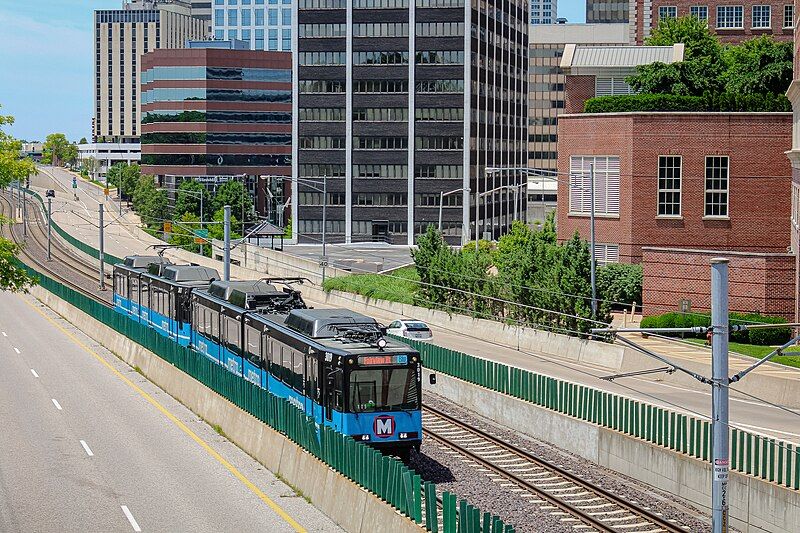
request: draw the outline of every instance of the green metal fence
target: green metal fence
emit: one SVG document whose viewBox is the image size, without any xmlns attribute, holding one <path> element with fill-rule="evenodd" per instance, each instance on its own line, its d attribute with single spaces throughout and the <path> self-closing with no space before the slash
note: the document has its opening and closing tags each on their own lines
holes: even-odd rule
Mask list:
<svg viewBox="0 0 800 533">
<path fill-rule="evenodd" d="M 73 246 L 79 250 L 95 259 L 99 259 L 99 250 L 81 241 L 74 237 L 62 228 L 52 219 L 51 224 L 56 233 Z M 104 251 L 104 262 L 110 265 L 122 262 L 122 259 Z M 41 196 L 34 191 L 26 189 L 21 189 L 26 193 L 37 199 L 43 211 L 46 213 L 45 203 Z"/>
<path fill-rule="evenodd" d="M 420 351 L 425 367 L 587 422 L 593 423 L 705 461 L 711 461 L 711 429 L 708 421 L 593 388 L 553 378 L 515 367 L 473 356 L 425 342 L 396 337 Z M 800 489 L 800 447 L 791 443 L 733 428 L 729 433 L 731 455 L 730 462 L 731 469 L 782 485 L 796 490 Z"/>
<path fill-rule="evenodd" d="M 340 473 L 385 501 L 411 520 L 432 532 L 457 533 L 465 532 L 488 533 L 514 533 L 513 526 L 505 524 L 498 517 L 483 513 L 463 500 L 458 500 L 454 494 L 443 493 L 442 523 L 439 522 L 436 486 L 432 483 L 423 481 L 417 473 L 395 458 L 389 457 L 331 428 L 323 427 L 318 430 L 313 420 L 288 402 L 233 374 L 196 351 L 179 345 L 151 329 L 132 321 L 109 308 L 59 283 L 24 264 L 18 263 L 30 273 L 38 277 L 40 285 L 45 289 L 149 350 L 282 434 Z"/>
</svg>

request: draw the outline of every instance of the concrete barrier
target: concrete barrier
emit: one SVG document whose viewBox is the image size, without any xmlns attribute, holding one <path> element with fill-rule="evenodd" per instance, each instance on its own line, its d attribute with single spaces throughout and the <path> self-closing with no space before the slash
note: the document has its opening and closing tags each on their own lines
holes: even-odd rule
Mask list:
<svg viewBox="0 0 800 533">
<path fill-rule="evenodd" d="M 220 426 L 229 439 L 271 471 L 282 476 L 287 482 L 310 498 L 313 504 L 349 533 L 370 533 L 381 531 L 417 533 L 424 530 L 399 513 L 392 507 L 327 466 L 293 442 L 146 349 L 40 287 L 32 287 L 31 294 L 115 354 L 132 367 L 138 367 L 146 377 L 210 424 Z"/>
<path fill-rule="evenodd" d="M 621 433 L 570 417 L 500 393 L 439 373 L 436 385 L 430 386 L 427 376 L 430 372 L 426 370 L 423 382 L 426 388 L 464 407 L 500 424 L 535 438 L 555 445 L 590 461 L 675 495 L 709 513 L 711 504 L 711 464 Z M 731 524 L 745 533 L 754 532 L 777 532 L 797 531 L 800 523 L 800 492 L 731 470 L 729 485 Z"/>
</svg>

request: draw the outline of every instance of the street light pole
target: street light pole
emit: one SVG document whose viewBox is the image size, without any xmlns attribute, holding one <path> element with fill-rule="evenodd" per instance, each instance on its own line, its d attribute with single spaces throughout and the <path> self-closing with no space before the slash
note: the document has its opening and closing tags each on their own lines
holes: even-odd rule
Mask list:
<svg viewBox="0 0 800 533">
<path fill-rule="evenodd" d="M 103 291 L 105 290 L 104 273 L 104 204 L 99 202 L 99 252 L 98 256 L 99 260 L 99 290 Z"/>
<path fill-rule="evenodd" d="M 590 269 L 592 299 L 591 301 L 592 315 L 596 319 L 597 313 L 596 275 L 595 237 L 595 187 L 594 164 L 590 164 L 590 259 L 591 271 Z"/>
<path fill-rule="evenodd" d="M 23 235 L 26 240 L 27 236 L 27 195 L 26 198 L 22 201 L 23 214 L 22 216 L 23 220 Z"/>
<path fill-rule="evenodd" d="M 204 211 L 203 206 L 204 206 L 203 202 L 205 186 L 204 185 L 200 192 L 200 224 L 201 234 L 203 229 L 203 221 Z M 200 246 L 200 255 L 204 255 L 203 242 L 201 239 Z"/>
<path fill-rule="evenodd" d="M 712 304 L 711 308 L 712 342 L 712 456 L 713 460 L 712 503 L 712 529 L 714 533 L 723 533 L 728 531 L 728 500 L 727 495 L 729 456 L 728 430 L 729 426 L 728 405 L 729 400 L 728 359 L 729 312 L 728 297 L 728 259 L 716 258 L 711 260 L 711 280 Z"/>
<path fill-rule="evenodd" d="M 225 205 L 224 208 L 224 281 L 230 281 L 230 255 L 231 247 L 230 243 L 231 207 L 230 205 Z"/>
<path fill-rule="evenodd" d="M 324 285 L 326 277 L 327 256 L 326 251 L 326 211 L 328 198 L 327 197 L 327 176 L 323 176 L 323 200 L 322 223 L 322 281 Z"/>
</svg>

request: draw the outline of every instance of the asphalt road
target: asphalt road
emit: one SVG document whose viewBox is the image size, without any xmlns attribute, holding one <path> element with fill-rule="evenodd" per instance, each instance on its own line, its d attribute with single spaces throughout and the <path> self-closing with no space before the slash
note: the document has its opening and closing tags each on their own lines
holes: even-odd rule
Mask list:
<svg viewBox="0 0 800 533">
<path fill-rule="evenodd" d="M 565 359 L 533 352 L 522 352 L 493 343 L 491 338 L 483 338 L 432 326 L 436 344 L 500 362 L 525 368 L 554 377 L 616 393 L 693 415 L 710 416 L 711 400 L 709 387 L 699 383 L 691 386 L 677 386 L 662 382 L 659 374 L 644 376 L 609 382 L 598 378 L 610 374 L 607 369 L 589 364 L 572 362 Z M 730 413 L 732 423 L 739 428 L 758 432 L 800 444 L 800 413 L 791 412 L 742 396 L 732 391 Z M 54 215 L 64 227 L 68 227 L 85 242 L 96 246 L 96 228 L 87 229 L 87 224 L 75 214 L 85 207 L 84 217 L 92 215 L 96 218 L 98 196 L 102 200 L 102 191 L 79 180 L 79 202 L 64 200 L 65 212 Z M 144 253 L 150 243 L 137 240 L 128 230 L 128 222 L 109 225 L 114 234 L 113 241 L 107 240 L 107 250 L 121 257 L 134 253 Z M 71 184 L 71 175 L 62 169 L 47 169 L 65 190 Z M 380 321 L 387 323 L 399 317 L 375 305 L 371 314 Z M 800 370 L 782 367 L 777 371 L 800 375 Z M 755 373 L 775 373 L 768 365 L 758 369 Z M 325 307 L 324 303 L 307 300 L 310 306 Z M 41 174 L 37 179 L 52 183 L 51 179 Z M 306 248 L 306 253 L 313 254 L 315 250 L 313 246 Z M 400 254 L 408 253 L 408 248 L 400 247 Z M 664 353 L 670 357 L 678 354 Z"/>
<path fill-rule="evenodd" d="M 164 392 L 31 297 L 0 293 L 0 451 L 0 531 L 103 531 L 217 532 L 222 531 L 339 531 L 338 527 L 281 481 Z"/>
</svg>

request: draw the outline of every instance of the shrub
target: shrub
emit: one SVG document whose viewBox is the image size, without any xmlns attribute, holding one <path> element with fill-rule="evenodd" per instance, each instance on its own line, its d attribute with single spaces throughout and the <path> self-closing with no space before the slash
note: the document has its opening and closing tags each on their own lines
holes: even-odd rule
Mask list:
<svg viewBox="0 0 800 533">
<path fill-rule="evenodd" d="M 710 327 L 710 313 L 688 313 L 670 312 L 659 315 L 653 315 L 643 318 L 641 322 L 641 328 L 669 328 Z M 730 333 L 730 340 L 734 342 L 767 346 L 782 345 L 791 338 L 791 331 L 789 327 L 784 328 L 764 329 L 756 329 L 734 332 Z M 729 318 L 731 325 L 753 323 L 781 324 L 786 322 L 784 318 L 761 315 L 757 313 L 730 313 Z M 705 334 L 677 333 L 663 333 L 667 336 L 705 338 Z"/>
<path fill-rule="evenodd" d="M 743 94 L 725 92 L 716 94 L 707 93 L 702 96 L 691 96 L 667 94 L 642 94 L 611 96 L 604 96 L 591 98 L 585 102 L 584 113 L 657 112 L 788 112 L 792 111 L 791 104 L 786 96 L 782 94 L 765 93 Z"/>
<path fill-rule="evenodd" d="M 584 113 L 604 113 L 672 111 L 697 112 L 706 111 L 706 105 L 702 97 L 665 94 L 633 94 L 635 95 L 603 96 L 591 98 L 586 101 L 584 107 Z"/>
<path fill-rule="evenodd" d="M 623 304 L 629 304 L 633 302 L 640 304 L 642 300 L 642 287 L 643 271 L 641 265 L 613 263 L 599 268 L 596 275 L 596 286 L 600 298 L 606 300 Z"/>
</svg>

